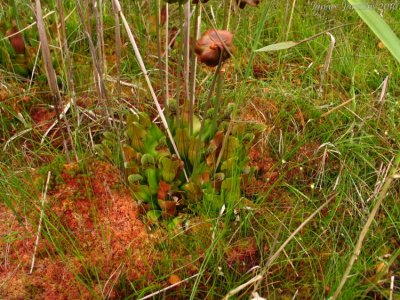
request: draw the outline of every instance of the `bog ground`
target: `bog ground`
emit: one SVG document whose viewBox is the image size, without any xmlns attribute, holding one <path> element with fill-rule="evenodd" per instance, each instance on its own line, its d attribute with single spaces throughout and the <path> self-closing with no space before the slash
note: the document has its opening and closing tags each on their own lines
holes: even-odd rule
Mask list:
<svg viewBox="0 0 400 300">
<path fill-rule="evenodd" d="M 399 60 L 400 4 L 369 1 L 369 6 L 350 6 L 356 1 L 258 1 L 254 0 L 198 1 L 81 1 L 46 1 L 6 0 L 0 4 L 0 299 L 391 299 L 400 298 L 400 194 L 399 176 L 400 64 Z"/>
</svg>

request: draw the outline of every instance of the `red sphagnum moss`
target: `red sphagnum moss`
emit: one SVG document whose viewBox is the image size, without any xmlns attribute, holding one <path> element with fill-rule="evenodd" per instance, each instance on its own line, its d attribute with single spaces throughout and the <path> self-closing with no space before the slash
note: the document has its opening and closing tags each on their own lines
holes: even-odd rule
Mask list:
<svg viewBox="0 0 400 300">
<path fill-rule="evenodd" d="M 55 185 L 48 193 L 48 202 L 47 214 L 59 231 L 63 226 L 74 241 L 75 248 L 70 245 L 63 245 L 63 256 L 59 255 L 52 244 L 41 237 L 36 255 L 36 263 L 32 274 L 28 275 L 30 267 L 37 227 L 18 223 L 10 210 L 5 205 L 0 205 L 0 229 L 2 233 L 0 257 L 0 299 L 93 299 L 96 294 L 100 296 L 108 291 L 111 299 L 119 298 L 119 291 L 113 288 L 113 283 L 123 276 L 130 281 L 139 280 L 144 283 L 152 280 L 150 267 L 155 259 L 152 255 L 152 241 L 143 224 L 138 218 L 138 207 L 128 192 L 120 183 L 118 170 L 109 164 L 97 161 L 87 164 L 85 172 L 80 171 L 78 165 L 66 165 L 61 174 L 63 182 Z M 94 285 L 91 292 L 76 277 L 84 277 L 88 269 L 96 270 L 100 284 L 92 278 L 90 285 Z M 106 281 L 111 278 L 110 282 L 105 286 Z"/>
</svg>

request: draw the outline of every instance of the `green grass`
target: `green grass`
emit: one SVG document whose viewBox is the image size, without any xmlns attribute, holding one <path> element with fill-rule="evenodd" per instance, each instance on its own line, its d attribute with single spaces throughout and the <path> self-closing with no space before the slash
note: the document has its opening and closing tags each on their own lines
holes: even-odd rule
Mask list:
<svg viewBox="0 0 400 300">
<path fill-rule="evenodd" d="M 386 167 L 399 151 L 400 89 L 400 65 L 388 50 L 379 46 L 379 41 L 353 10 L 344 9 L 318 10 L 313 4 L 297 1 L 288 40 L 298 41 L 338 25 L 345 25 L 330 32 L 337 38 L 329 70 L 326 75 L 321 96 L 317 91 L 330 39 L 324 35 L 294 48 L 278 52 L 256 53 L 251 51 L 267 45 L 285 41 L 288 21 L 292 2 L 264 1 L 257 8 L 249 7 L 232 14 L 231 29 L 234 33 L 234 56 L 227 65 L 221 100 L 237 102 L 236 117 L 256 116 L 265 123 L 267 130 L 262 140 L 264 160 L 272 160 L 270 171 L 278 172 L 278 177 L 265 191 L 243 198 L 239 184 L 234 185 L 234 191 L 222 196 L 211 194 L 192 207 L 191 212 L 180 217 L 189 229 L 185 232 L 167 220 L 151 225 L 151 245 L 147 250 L 151 275 L 131 282 L 124 273 L 113 283 L 121 299 L 138 299 L 168 286 L 168 279 L 173 273 L 183 279 L 199 274 L 176 288 L 166 291 L 166 297 L 185 299 L 221 299 L 231 290 L 246 282 L 262 271 L 267 261 L 298 226 L 333 194 L 335 199 L 301 230 L 272 264 L 257 291 L 263 298 L 272 299 L 327 299 L 336 289 L 348 264 L 361 231 L 372 209 Z M 16 74 L 3 62 L 0 66 L 0 91 L 7 93 L 7 98 L 0 102 L 0 147 L 8 146 L 0 154 L 0 202 L 14 212 L 19 222 L 28 222 L 36 230 L 39 217 L 38 205 L 48 169 L 52 171 L 54 180 L 62 181 L 60 173 L 66 160 L 62 148 L 54 144 L 54 136 L 49 136 L 42 145 L 40 141 L 42 133 L 35 128 L 31 108 L 40 105 L 50 110 L 47 83 L 34 83 L 28 93 L 28 83 Z M 400 239 L 399 183 L 395 180 L 364 241 L 361 252 L 341 293 L 340 299 L 369 299 L 389 297 L 391 275 L 400 276 L 398 262 Z M 103 103 L 98 100 L 93 79 L 93 68 L 88 45 L 72 1 L 63 1 L 66 15 L 72 13 L 66 22 L 68 41 L 73 60 L 77 98 L 86 109 L 77 112 L 73 106 L 67 116 L 73 131 L 73 139 L 80 161 L 80 174 L 91 177 L 85 164 L 96 156 L 92 143 L 99 143 L 106 128 Z M 105 274 L 101 268 L 89 262 L 84 247 L 50 210 L 46 210 L 41 238 L 56 248 L 48 257 L 59 258 L 94 299 L 105 299 L 99 288 L 108 287 L 107 279 L 112 272 Z M 123 102 L 116 102 L 116 86 L 107 82 L 113 118 L 118 120 L 132 107 L 156 115 L 141 72 L 124 31 L 121 73 L 122 79 L 141 88 L 123 87 Z M 157 50 L 154 33 L 147 39 L 147 2 L 121 1 L 155 87 L 159 95 L 162 84 L 157 67 Z M 114 44 L 114 21 L 110 2 L 103 7 L 105 25 L 107 68 L 109 76 L 115 76 L 115 61 L 112 57 Z M 212 78 L 212 70 L 199 66 L 198 83 L 196 98 L 205 103 Z M 396 34 L 400 36 L 400 8 L 382 12 L 382 16 Z M 177 47 L 170 53 L 170 90 L 175 91 L 179 51 Z M 11 15 L 11 1 L 0 5 L 1 28 L 0 39 L 4 37 Z M 224 15 L 222 2 L 211 1 L 203 6 L 211 18 L 211 5 L 219 25 Z M 178 7 L 171 4 L 170 28 L 180 26 Z M 20 21 L 25 26 L 32 23 L 30 10 L 18 11 Z M 39 43 L 35 27 L 24 32 L 33 47 Z M 248 299 L 254 289 L 252 284 L 230 299 Z M 25 183 L 32 177 L 32 170 L 38 170 L 43 178 L 34 184 L 35 189 Z M 386 75 L 389 79 L 383 104 L 378 101 Z M 53 50 L 54 60 L 64 66 L 60 48 Z M 2 40 L 0 47 L 9 51 L 11 59 L 15 56 L 7 40 Z M 249 263 L 243 259 L 229 261 L 236 251 L 253 262 Z M 211 27 L 203 12 L 201 33 Z M 273 103 L 274 110 L 266 106 L 252 107 L 250 103 Z M 65 83 L 66 68 L 60 67 L 59 75 Z M 52 44 L 58 46 L 57 33 L 52 32 Z M 62 86 L 66 104 L 71 93 Z M 82 268 L 74 270 L 73 258 L 80 262 Z M 56 21 L 54 14 L 46 20 L 47 26 Z M 7 233 L 0 241 L 13 239 L 12 233 Z M 219 215 L 222 204 L 226 204 L 226 213 Z M 389 268 L 379 275 L 381 263 Z M 92 19 L 93 37 L 96 41 L 95 23 Z M 115 131 L 122 133 L 125 127 L 118 125 Z M 50 1 L 50 10 L 57 6 L 55 1 Z M 338 105 L 349 100 L 348 104 L 335 110 Z M 23 96 L 31 97 L 28 103 L 23 101 Z M 93 188 L 89 180 L 87 184 L 89 191 Z M 89 110 L 97 115 L 88 117 Z M 39 57 L 39 72 L 43 73 Z M 399 296 L 398 289 L 392 299 Z M 26 8 L 30 1 L 23 1 Z M 179 36 L 177 45 L 183 41 Z"/>
</svg>

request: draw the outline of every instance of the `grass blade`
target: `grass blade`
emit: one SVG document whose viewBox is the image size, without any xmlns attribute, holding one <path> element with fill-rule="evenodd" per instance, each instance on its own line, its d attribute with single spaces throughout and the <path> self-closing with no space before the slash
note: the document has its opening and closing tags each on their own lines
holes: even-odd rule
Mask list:
<svg viewBox="0 0 400 300">
<path fill-rule="evenodd" d="M 329 32 L 339 28 L 347 26 L 349 24 L 343 24 L 345 25 L 340 25 L 321 32 L 311 36 L 299 41 L 289 41 L 281 42 L 269 45 L 253 51 L 256 52 L 267 52 L 283 50 L 289 49 L 299 45 L 303 43 L 308 42 L 324 34 L 330 34 Z"/>
<path fill-rule="evenodd" d="M 302 41 L 298 42 L 290 41 L 286 41 L 288 42 L 283 42 L 272 44 L 256 50 L 253 52 L 263 52 L 276 51 L 288 49 L 296 46 L 303 42 Z"/>
<path fill-rule="evenodd" d="M 362 19 L 387 48 L 400 64 L 400 40 L 393 31 L 390 27 L 378 13 L 373 9 L 370 6 L 366 1 L 354 0 L 347 0 L 351 4 Z"/>
<path fill-rule="evenodd" d="M 395 160 L 390 170 L 390 174 L 385 180 L 384 184 L 382 188 L 377 196 L 377 199 L 359 236 L 353 253 L 350 259 L 346 269 L 339 284 L 332 297 L 331 300 L 336 300 L 341 292 L 346 282 L 349 277 L 350 273 L 355 262 L 358 258 L 361 252 L 362 245 L 372 223 L 375 219 L 377 213 L 383 201 L 386 197 L 390 187 L 391 187 L 392 183 L 396 179 L 396 174 L 398 170 L 400 163 L 400 152 L 398 152 L 395 158 Z"/>
</svg>

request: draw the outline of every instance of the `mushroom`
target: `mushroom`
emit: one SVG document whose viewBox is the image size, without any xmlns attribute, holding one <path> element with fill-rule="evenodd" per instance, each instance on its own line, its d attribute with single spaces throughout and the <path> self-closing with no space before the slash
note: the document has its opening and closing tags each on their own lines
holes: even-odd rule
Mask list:
<svg viewBox="0 0 400 300">
<path fill-rule="evenodd" d="M 198 4 L 199 2 L 199 0 L 192 0 L 192 4 Z M 210 0 L 200 0 L 201 3 L 206 3 Z"/>
<path fill-rule="evenodd" d="M 233 34 L 228 31 L 222 30 L 217 30 L 211 29 L 204 33 L 197 41 L 195 47 L 195 52 L 198 56 L 200 62 L 204 63 L 208 66 L 212 67 L 217 66 L 221 58 L 221 62 L 222 62 L 231 57 L 232 50 L 232 46 Z"/>
<path fill-rule="evenodd" d="M 260 1 L 258 0 L 236 0 L 237 3 L 242 10 L 246 5 L 247 4 L 254 7 L 258 5 Z"/>
</svg>

